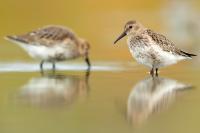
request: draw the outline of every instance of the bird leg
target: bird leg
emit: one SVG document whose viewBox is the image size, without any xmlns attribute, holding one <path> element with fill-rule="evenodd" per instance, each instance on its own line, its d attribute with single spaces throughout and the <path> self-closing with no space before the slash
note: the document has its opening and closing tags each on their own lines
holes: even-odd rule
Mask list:
<svg viewBox="0 0 200 133">
<path fill-rule="evenodd" d="M 43 67 L 44 61 L 43 59 L 40 63 L 40 72 L 42 76 L 44 74 Z"/>
<path fill-rule="evenodd" d="M 40 70 L 43 71 L 43 67 L 44 61 L 43 59 L 40 63 Z"/>
<path fill-rule="evenodd" d="M 53 61 L 52 64 L 52 69 L 54 73 L 56 69 L 55 61 Z"/>
<path fill-rule="evenodd" d="M 158 76 L 158 68 L 156 68 L 156 76 Z"/>
<path fill-rule="evenodd" d="M 151 76 L 154 76 L 154 68 L 152 68 L 150 72 Z"/>
</svg>

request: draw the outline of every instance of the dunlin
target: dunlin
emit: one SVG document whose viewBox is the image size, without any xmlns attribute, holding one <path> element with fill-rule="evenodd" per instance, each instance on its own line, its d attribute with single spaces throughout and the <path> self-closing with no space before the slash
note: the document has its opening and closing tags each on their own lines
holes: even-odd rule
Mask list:
<svg viewBox="0 0 200 133">
<path fill-rule="evenodd" d="M 51 62 L 53 65 L 53 70 L 55 70 L 55 62 L 73 59 L 80 57 L 83 57 L 90 68 L 90 63 L 88 55 L 89 53 L 89 48 L 90 48 L 89 44 L 86 40 L 82 39 L 77 36 L 69 29 L 65 27 L 61 26 L 53 25 L 49 25 L 33 31 L 31 32 L 26 33 L 22 35 L 14 35 L 8 36 L 5 38 L 17 44 L 22 47 L 25 51 L 27 51 L 30 56 L 37 59 L 41 60 L 40 67 L 42 71 L 44 62 Z"/>
<path fill-rule="evenodd" d="M 144 27 L 140 22 L 136 21 L 130 21 L 128 22 L 127 22 L 124 28 L 124 32 L 120 35 L 114 43 L 114 44 L 118 42 L 119 40 L 127 35 L 128 37 L 128 44 L 130 51 L 132 55 L 136 60 L 138 62 L 151 68 L 150 74 L 153 75 L 155 74 L 154 72 L 156 71 L 156 75 L 158 75 L 158 69 L 169 65 L 174 64 L 181 60 L 187 59 L 191 59 L 193 57 L 191 56 L 196 56 L 196 55 L 185 52 L 180 49 L 175 47 L 174 43 L 166 38 L 165 36 L 155 32 L 152 30 Z"/>
</svg>

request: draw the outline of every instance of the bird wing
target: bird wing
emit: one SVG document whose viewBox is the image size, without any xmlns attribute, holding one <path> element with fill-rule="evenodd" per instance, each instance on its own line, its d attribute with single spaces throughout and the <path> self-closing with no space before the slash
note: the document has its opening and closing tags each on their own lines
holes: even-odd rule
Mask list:
<svg viewBox="0 0 200 133">
<path fill-rule="evenodd" d="M 7 36 L 8 39 L 27 44 L 38 45 L 42 45 L 49 46 L 57 44 L 60 42 L 61 42 L 66 39 L 70 39 L 70 40 L 75 42 L 76 43 L 78 42 L 77 39 L 76 35 L 70 30 L 65 27 L 60 26 L 56 26 L 50 25 L 51 26 L 46 26 L 42 28 L 32 31 L 22 35 L 12 36 Z"/>
<path fill-rule="evenodd" d="M 146 31 L 149 36 L 151 37 L 154 42 L 156 42 L 156 44 L 160 46 L 164 51 L 173 53 L 174 54 L 181 55 L 179 56 L 190 57 L 195 56 L 197 55 L 191 54 L 190 54 L 181 50 L 178 48 L 176 48 L 174 43 L 166 38 L 164 35 L 157 33 L 149 29 L 146 30 Z"/>
</svg>

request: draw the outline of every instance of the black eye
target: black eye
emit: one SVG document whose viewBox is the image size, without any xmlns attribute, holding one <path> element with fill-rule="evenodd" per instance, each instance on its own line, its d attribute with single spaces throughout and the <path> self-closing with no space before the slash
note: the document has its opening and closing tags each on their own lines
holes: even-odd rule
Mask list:
<svg viewBox="0 0 200 133">
<path fill-rule="evenodd" d="M 133 26 L 129 26 L 130 30 L 132 27 Z"/>
</svg>

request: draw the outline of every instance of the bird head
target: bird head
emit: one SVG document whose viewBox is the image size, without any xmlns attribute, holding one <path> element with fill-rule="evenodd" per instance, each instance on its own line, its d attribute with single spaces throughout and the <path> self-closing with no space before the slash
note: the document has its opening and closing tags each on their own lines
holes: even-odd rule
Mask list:
<svg viewBox="0 0 200 133">
<path fill-rule="evenodd" d="M 121 39 L 126 36 L 130 36 L 130 35 L 134 36 L 138 34 L 139 33 L 144 30 L 144 26 L 140 23 L 138 21 L 132 20 L 130 21 L 128 21 L 125 25 L 123 33 L 118 37 L 114 43 L 115 44 Z"/>
</svg>

